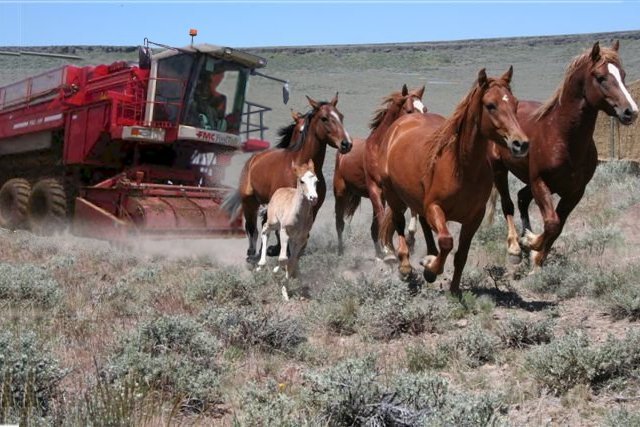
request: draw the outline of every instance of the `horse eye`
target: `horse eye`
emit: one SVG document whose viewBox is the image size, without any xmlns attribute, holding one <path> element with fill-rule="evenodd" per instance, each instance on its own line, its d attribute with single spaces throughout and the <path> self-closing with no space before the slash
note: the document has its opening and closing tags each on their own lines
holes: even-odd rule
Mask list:
<svg viewBox="0 0 640 427">
<path fill-rule="evenodd" d="M 496 105 L 494 103 L 490 103 L 486 105 L 487 110 L 491 112 L 494 112 L 492 111 L 496 110 Z"/>
<path fill-rule="evenodd" d="M 328 122 L 329 118 L 328 120 L 328 117 L 321 117 L 321 120 L 324 122 Z"/>
<path fill-rule="evenodd" d="M 606 80 L 606 76 L 602 75 L 598 76 L 596 76 L 596 78 L 597 82 L 601 84 Z"/>
</svg>

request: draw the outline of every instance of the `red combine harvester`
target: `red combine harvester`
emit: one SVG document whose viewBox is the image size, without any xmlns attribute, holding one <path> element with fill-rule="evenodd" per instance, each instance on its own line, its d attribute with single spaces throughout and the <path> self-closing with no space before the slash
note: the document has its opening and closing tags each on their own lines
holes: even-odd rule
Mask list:
<svg viewBox="0 0 640 427">
<path fill-rule="evenodd" d="M 255 70 L 266 66 L 266 59 L 242 51 L 204 44 L 179 49 L 169 48 L 151 57 L 148 44 L 140 49 L 140 62 L 136 65 L 120 62 L 104 65 L 82 67 L 67 65 L 0 88 L 0 225 L 10 228 L 28 228 L 40 234 L 49 234 L 64 227 L 71 220 L 73 234 L 116 241 L 134 236 L 195 238 L 244 234 L 241 218 L 233 224 L 219 207 L 230 188 L 221 184 L 225 169 L 234 153 L 262 150 L 270 145 L 263 140 L 263 113 L 271 109 L 245 101 L 247 82 L 253 74 L 285 82 L 285 103 L 289 96 L 286 81 L 266 76 Z M 260 139 L 251 138 L 256 131 Z"/>
</svg>

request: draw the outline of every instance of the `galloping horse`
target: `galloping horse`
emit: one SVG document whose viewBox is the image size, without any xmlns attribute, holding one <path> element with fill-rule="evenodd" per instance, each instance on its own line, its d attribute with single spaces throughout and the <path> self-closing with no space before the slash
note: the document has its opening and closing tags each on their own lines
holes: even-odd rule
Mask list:
<svg viewBox="0 0 640 427">
<path fill-rule="evenodd" d="M 381 234 L 384 243 L 391 246 L 394 228 L 399 236 L 398 255 L 400 273 L 404 276 L 411 274 L 408 249 L 404 235 L 405 220 L 404 213 L 407 206 L 426 219 L 430 227 L 438 233 L 439 253 L 433 241 L 428 246 L 429 254 L 423 262 L 425 279 L 431 283 L 443 270 L 445 261 L 453 246 L 453 240 L 446 225 L 446 221 L 456 221 L 462 224 L 458 249 L 454 259 L 455 268 L 450 290 L 454 294 L 459 294 L 459 285 L 472 237 L 482 221 L 486 204 L 492 185 L 492 171 L 486 155 L 489 140 L 493 139 L 509 148 L 515 156 L 524 156 L 528 149 L 527 137 L 516 120 L 516 108 L 517 102 L 510 89 L 512 67 L 501 78 L 488 78 L 484 69 L 480 70 L 475 84 L 450 117 L 434 133 L 424 115 L 408 115 L 396 121 L 389 130 L 386 141 L 386 157 L 381 159 L 383 191 L 390 209 L 385 216 Z"/>
<path fill-rule="evenodd" d="M 508 254 L 519 261 L 521 251 L 513 218 L 514 207 L 509 194 L 507 178 L 509 170 L 527 185 L 518 192 L 518 204 L 523 226 L 524 244 L 530 247 L 535 269 L 542 266 L 554 242 L 560 234 L 568 216 L 582 198 L 587 184 L 594 174 L 597 163 L 597 153 L 593 135 L 598 111 L 603 111 L 610 116 L 616 117 L 624 125 L 630 125 L 638 116 L 638 107 L 629 94 L 624 83 L 625 74 L 618 54 L 619 44 L 616 40 L 611 48 L 601 48 L 597 42 L 588 50 L 574 59 L 568 67 L 563 81 L 551 98 L 544 105 L 531 101 L 521 101 L 518 106 L 517 117 L 531 141 L 531 147 L 528 157 L 515 159 L 505 148 L 494 146 L 489 151 L 494 171 L 496 187 L 500 193 L 502 209 L 508 223 Z M 538 236 L 532 233 L 527 209 L 534 196 L 544 221 L 544 232 Z M 551 194 L 558 193 L 561 198 L 555 210 Z"/>
<path fill-rule="evenodd" d="M 384 99 L 381 108 L 377 110 L 370 124 L 371 133 L 367 139 L 354 138 L 352 150 L 348 154 L 337 153 L 336 158 L 333 185 L 335 200 L 335 215 L 339 254 L 342 254 L 344 249 L 342 235 L 345 224 L 345 217 L 352 217 L 359 205 L 362 197 L 369 198 L 368 194 L 365 169 L 365 150 L 368 145 L 378 146 L 386 131 L 396 119 L 406 114 L 427 112 L 422 100 L 425 87 L 411 91 L 404 84 L 402 90 L 391 94 Z M 378 240 L 378 225 L 374 211 L 371 227 L 371 237 L 374 243 L 377 257 L 383 256 Z M 415 218 L 411 218 L 414 226 L 410 226 L 410 231 L 415 232 Z"/>
<path fill-rule="evenodd" d="M 382 164 L 381 159 L 385 159 L 386 142 L 390 126 L 399 120 L 397 116 L 387 113 L 380 116 L 381 122 L 369 137 L 365 145 L 363 163 L 366 192 L 372 204 L 374 220 L 372 221 L 371 230 L 372 239 L 377 243 L 384 216 L 385 200 L 382 190 Z M 424 127 L 430 132 L 438 128 L 445 120 L 444 116 L 425 112 L 419 116 L 423 119 L 419 120 L 429 125 Z M 386 244 L 381 252 L 378 243 L 376 249 L 377 256 L 388 254 L 385 258 L 388 262 L 393 256 L 393 249 Z M 430 236 L 433 241 L 430 230 L 424 218 L 419 218 L 428 243 Z M 412 210 L 411 231 L 411 238 L 415 232 L 415 211 Z M 402 115 L 406 117 L 407 113 Z"/>
<path fill-rule="evenodd" d="M 282 266 L 286 274 L 286 278 L 295 277 L 297 273 L 297 264 L 300 253 L 306 244 L 313 221 L 313 208 L 318 200 L 317 187 L 318 180 L 314 170 L 313 160 L 310 159 L 306 164 L 299 165 L 292 164 L 292 168 L 296 176 L 297 184 L 296 188 L 284 187 L 278 189 L 272 196 L 267 208 L 267 217 L 262 229 L 262 244 L 260 261 L 258 263 L 258 268 L 267 265 L 267 244 L 269 233 L 273 230 L 279 230 L 282 241 L 281 249 L 278 260 L 279 264 L 273 271 L 277 272 Z M 286 256 L 288 247 L 290 254 Z"/>
<path fill-rule="evenodd" d="M 322 170 L 327 144 L 345 153 L 351 149 L 352 141 L 343 124 L 343 116 L 337 108 L 338 94 L 329 102 L 319 102 L 307 97 L 312 110 L 301 117 L 305 120 L 301 126 L 297 121 L 279 132 L 283 137 L 278 147 L 254 155 L 246 162 L 241 174 L 239 187 L 237 191 L 228 196 L 223 204 L 223 208 L 234 218 L 242 211 L 245 218 L 245 227 L 249 241 L 249 248 L 247 252 L 247 261 L 252 262 L 256 261 L 256 241 L 258 237 L 257 220 L 260 205 L 267 204 L 276 190 L 282 187 L 295 187 L 297 179 L 291 165 L 307 163 L 311 158 L 316 166 L 318 200 L 313 211 L 314 219 L 325 198 L 326 192 L 326 185 Z M 276 247 L 275 253 L 281 249 Z"/>
</svg>

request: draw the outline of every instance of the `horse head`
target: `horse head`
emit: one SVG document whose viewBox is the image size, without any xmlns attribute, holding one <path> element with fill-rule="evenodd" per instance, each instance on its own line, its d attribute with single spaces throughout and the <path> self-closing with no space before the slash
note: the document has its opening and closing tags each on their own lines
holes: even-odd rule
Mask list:
<svg viewBox="0 0 640 427">
<path fill-rule="evenodd" d="M 583 68 L 584 76 L 584 95 L 587 102 L 594 107 L 605 112 L 610 116 L 615 116 L 624 125 L 631 125 L 638 116 L 638 106 L 629 93 L 625 85 L 625 71 L 622 66 L 618 53 L 619 47 L 619 42 L 615 41 L 611 48 L 601 48 L 597 41 L 593 46 L 588 56 L 587 66 Z"/>
<path fill-rule="evenodd" d="M 516 113 L 518 101 L 512 93 L 510 88 L 510 84 L 514 68 L 511 66 L 500 78 L 488 78 L 484 68 L 479 71 L 477 83 L 482 95 L 481 100 L 481 120 L 480 125 L 482 133 L 497 143 L 507 147 L 514 157 L 524 157 L 528 152 L 529 142 L 516 117 Z"/>
<path fill-rule="evenodd" d="M 297 165 L 292 162 L 292 167 L 297 179 L 297 186 L 302 189 L 303 196 L 309 201 L 311 205 L 315 205 L 318 200 L 317 185 L 318 179 L 315 173 L 314 164 L 311 158 L 308 162 L 301 165 Z"/>
<path fill-rule="evenodd" d="M 343 154 L 347 153 L 351 150 L 352 144 L 352 140 L 344 126 L 342 113 L 336 108 L 338 100 L 338 92 L 330 102 L 318 102 L 307 96 L 308 102 L 313 109 L 311 113 L 311 118 L 309 127 L 314 129 L 319 140 L 325 142 L 329 145 L 337 149 Z"/>
<path fill-rule="evenodd" d="M 405 83 L 401 91 L 401 98 L 399 99 L 401 106 L 401 111 L 400 115 L 407 114 L 411 114 L 415 112 L 422 113 L 426 113 L 427 110 L 422 101 L 425 89 L 425 85 L 420 88 L 409 91 Z"/>
</svg>

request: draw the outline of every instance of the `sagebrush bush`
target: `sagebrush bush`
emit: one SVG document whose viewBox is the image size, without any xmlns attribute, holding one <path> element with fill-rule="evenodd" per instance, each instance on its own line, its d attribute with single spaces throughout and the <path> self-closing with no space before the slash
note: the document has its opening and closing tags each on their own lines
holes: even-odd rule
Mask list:
<svg viewBox="0 0 640 427">
<path fill-rule="evenodd" d="M 59 390 L 60 383 L 65 374 L 58 361 L 52 356 L 49 348 L 32 332 L 25 332 L 18 335 L 10 332 L 0 332 L 0 423 L 17 421 L 15 417 L 28 416 L 47 416 L 50 410 L 51 403 L 60 397 Z"/>
<path fill-rule="evenodd" d="M 271 426 L 294 427 L 312 425 L 311 420 L 313 415 L 305 404 L 305 396 L 290 396 L 287 392 L 286 385 L 281 385 L 270 379 L 264 384 L 248 383 L 241 392 L 242 411 L 234 415 L 234 424 L 240 426 Z"/>
<path fill-rule="evenodd" d="M 0 306 L 7 304 L 33 305 L 44 308 L 51 308 L 57 305 L 60 301 L 63 294 L 56 280 L 51 277 L 46 270 L 31 264 L 26 264 L 14 265 L 6 263 L 0 263 Z"/>
<path fill-rule="evenodd" d="M 455 348 L 453 344 L 447 341 L 443 341 L 436 343 L 435 347 L 430 347 L 422 343 L 411 345 L 405 349 L 407 361 L 407 367 L 409 371 L 415 373 L 425 371 L 442 369 L 449 365 L 450 362 L 455 355 Z"/>
<path fill-rule="evenodd" d="M 454 342 L 457 349 L 464 355 L 467 362 L 471 367 L 477 367 L 486 363 L 495 362 L 496 349 L 498 345 L 497 339 L 483 330 L 478 324 L 474 324 L 462 334 L 457 337 Z"/>
<path fill-rule="evenodd" d="M 537 381 L 552 392 L 559 395 L 579 384 L 584 384 L 597 388 L 610 381 L 630 373 L 640 367 L 640 334 L 637 332 L 629 333 L 625 339 L 619 340 L 611 337 L 600 347 L 592 348 L 586 335 L 578 331 L 570 333 L 545 345 L 534 348 L 526 355 L 527 366 Z"/>
<path fill-rule="evenodd" d="M 318 410 L 318 423 L 332 425 L 382 426 L 447 425 L 488 425 L 495 419 L 495 413 L 500 404 L 495 396 L 486 396 L 479 398 L 471 395 L 449 392 L 448 383 L 442 378 L 426 374 L 411 374 L 401 372 L 391 378 L 388 383 L 384 382 L 380 371 L 375 365 L 375 357 L 371 356 L 362 359 L 351 359 L 324 371 L 308 374 L 312 389 L 310 401 Z"/>
<path fill-rule="evenodd" d="M 615 410 L 611 411 L 605 416 L 604 421 L 604 425 L 611 427 L 618 427 L 622 426 L 629 427 L 636 427 L 640 426 L 640 412 L 637 411 L 633 412 L 625 408 Z"/>
<path fill-rule="evenodd" d="M 515 317 L 511 317 L 505 321 L 501 323 L 498 329 L 498 335 L 502 342 L 506 347 L 519 348 L 523 348 L 528 346 L 550 342 L 553 338 L 553 327 L 554 323 L 551 319 L 547 319 L 538 321 L 533 321 Z"/>
<path fill-rule="evenodd" d="M 187 297 L 192 301 L 204 301 L 218 305 L 233 303 L 237 305 L 250 305 L 258 299 L 255 295 L 267 282 L 267 275 L 258 273 L 245 277 L 239 269 L 233 268 L 223 268 L 214 270 L 206 270 L 194 281 L 187 286 Z"/>
<path fill-rule="evenodd" d="M 135 331 L 124 339 L 118 352 L 112 357 L 106 370 L 108 375 L 117 381 L 132 375 L 141 380 L 147 387 L 183 398 L 182 408 L 186 410 L 203 411 L 221 402 L 221 392 L 219 388 L 219 378 L 220 368 L 215 361 L 220 347 L 218 340 L 205 329 L 203 325 L 188 317 L 182 316 L 164 316 L 144 323 Z"/>
<path fill-rule="evenodd" d="M 277 311 L 270 310 L 254 306 L 247 307 L 216 307 L 206 310 L 202 316 L 203 321 L 214 334 L 227 344 L 244 348 L 249 348 L 257 346 L 266 351 L 279 351 L 287 353 L 295 352 L 297 346 L 306 341 L 305 328 L 300 319 L 286 316 Z"/>
</svg>

